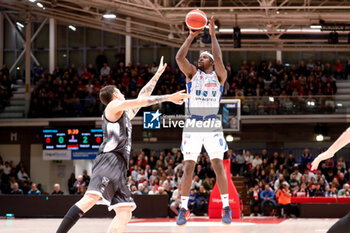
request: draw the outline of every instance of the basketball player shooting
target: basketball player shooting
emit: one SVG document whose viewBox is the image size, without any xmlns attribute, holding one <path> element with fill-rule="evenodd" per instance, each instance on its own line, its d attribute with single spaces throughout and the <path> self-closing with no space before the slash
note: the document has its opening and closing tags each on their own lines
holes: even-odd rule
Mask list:
<svg viewBox="0 0 350 233">
<path fill-rule="evenodd" d="M 190 97 L 182 91 L 173 94 L 160 96 L 150 96 L 159 78 L 166 68 L 166 64 L 163 65 L 163 58 L 157 71 L 153 78 L 143 87 L 139 94 L 137 99 L 129 100 L 125 100 L 124 96 L 114 85 L 109 85 L 102 88 L 99 95 L 101 102 L 106 106 L 102 118 L 103 141 L 99 149 L 98 154 L 93 164 L 91 180 L 86 193 L 83 198 L 73 205 L 64 217 L 56 233 L 66 233 L 78 221 L 80 217 L 96 204 L 100 204 L 107 205 L 109 210 L 114 210 L 116 214 L 108 229 L 107 233 L 121 233 L 130 219 L 133 211 L 136 207 L 136 205 L 131 197 L 131 193 L 128 187 L 127 172 L 131 147 L 131 124 L 130 120 L 134 117 L 140 108 L 166 101 L 172 102 L 176 104 L 182 104 L 184 99 Z"/>
<path fill-rule="evenodd" d="M 201 53 L 198 62 L 198 68 L 189 62 L 186 58 L 187 53 L 192 41 L 201 31 L 191 31 L 184 43 L 177 53 L 176 58 L 177 63 L 182 72 L 186 75 L 187 91 L 190 96 L 186 105 L 187 111 L 190 115 L 190 119 L 194 119 L 198 121 L 206 121 L 214 118 L 216 119 L 224 84 L 227 77 L 227 72 L 223 63 L 221 50 L 215 34 L 215 20 L 213 16 L 209 21 L 209 31 L 212 43 L 212 54 L 205 52 Z M 227 151 L 227 145 L 222 130 L 218 132 L 185 132 L 185 128 L 182 137 L 182 143 L 181 148 L 184 155 L 184 172 L 181 183 L 182 184 L 181 199 L 181 207 L 177 221 L 177 225 L 181 226 L 186 224 L 189 217 L 188 204 L 190 190 L 194 168 L 199 154 L 203 145 L 208 153 L 216 175 L 218 185 L 222 198 L 224 214 L 221 221 L 225 224 L 230 224 L 232 220 L 229 204 L 228 184 L 226 174 L 224 170 L 223 161 L 224 152 Z M 208 109 L 206 108 L 217 109 L 214 115 L 192 115 L 199 109 Z"/>
<path fill-rule="evenodd" d="M 316 157 L 312 163 L 312 170 L 314 170 L 318 169 L 319 163 L 324 160 L 326 160 L 333 157 L 335 153 L 345 146 L 350 143 L 350 128 L 348 128 L 326 151 L 322 153 L 317 157 Z M 348 214 L 334 224 L 327 232 L 328 233 L 342 233 L 349 232 L 350 226 L 350 211 Z"/>
</svg>

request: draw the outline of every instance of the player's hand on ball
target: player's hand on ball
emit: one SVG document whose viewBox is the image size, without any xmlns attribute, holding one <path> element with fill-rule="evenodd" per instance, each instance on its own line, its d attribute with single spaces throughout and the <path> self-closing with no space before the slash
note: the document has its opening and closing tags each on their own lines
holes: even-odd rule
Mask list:
<svg viewBox="0 0 350 233">
<path fill-rule="evenodd" d="M 190 95 L 186 93 L 185 94 L 185 90 L 181 90 L 183 91 L 180 91 L 170 95 L 169 100 L 169 101 L 174 103 L 177 104 L 182 104 L 184 99 L 190 98 Z"/>
<path fill-rule="evenodd" d="M 197 37 L 199 34 L 203 29 L 201 29 L 196 31 L 190 30 L 190 36 L 195 37 Z"/>
<path fill-rule="evenodd" d="M 161 75 L 165 70 L 167 66 L 167 63 L 163 64 L 163 57 L 162 55 L 160 62 L 160 64 L 159 65 L 156 73 L 159 75 Z"/>
<path fill-rule="evenodd" d="M 214 36 L 215 34 L 215 21 L 214 16 L 212 16 L 209 21 L 209 32 L 210 36 Z"/>
</svg>

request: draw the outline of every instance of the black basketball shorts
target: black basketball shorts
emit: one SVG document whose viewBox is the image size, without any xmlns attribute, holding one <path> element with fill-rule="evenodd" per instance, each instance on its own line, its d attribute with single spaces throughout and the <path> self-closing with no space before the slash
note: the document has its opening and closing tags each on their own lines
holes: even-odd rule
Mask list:
<svg viewBox="0 0 350 233">
<path fill-rule="evenodd" d="M 101 197 L 97 204 L 107 205 L 109 210 L 122 206 L 132 206 L 133 210 L 137 207 L 131 196 L 131 192 L 128 186 L 127 171 L 127 167 L 124 158 L 120 156 L 113 153 L 102 153 L 97 155 L 97 156 L 93 163 L 91 179 L 86 193 L 89 193 L 98 195 Z"/>
</svg>

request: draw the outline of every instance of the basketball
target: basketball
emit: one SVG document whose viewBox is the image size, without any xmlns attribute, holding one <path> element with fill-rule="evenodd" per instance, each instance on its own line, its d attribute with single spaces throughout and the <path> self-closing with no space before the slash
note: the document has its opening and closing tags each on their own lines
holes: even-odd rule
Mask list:
<svg viewBox="0 0 350 233">
<path fill-rule="evenodd" d="M 194 31 L 203 29 L 207 24 L 207 17 L 205 13 L 203 11 L 199 10 L 191 10 L 186 16 L 186 24 L 188 28 Z"/>
</svg>

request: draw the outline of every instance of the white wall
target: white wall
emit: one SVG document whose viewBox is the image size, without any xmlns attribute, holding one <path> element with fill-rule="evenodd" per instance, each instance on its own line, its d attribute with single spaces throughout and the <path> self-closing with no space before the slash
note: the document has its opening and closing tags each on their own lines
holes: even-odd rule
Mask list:
<svg viewBox="0 0 350 233">
<path fill-rule="evenodd" d="M 20 160 L 20 145 L 16 144 L 1 144 L 0 147 L 0 154 L 4 161 L 13 161 L 13 165 L 16 167 Z"/>
<path fill-rule="evenodd" d="M 91 177 L 92 167 L 93 160 L 73 160 L 73 163 L 76 177 L 80 176 L 78 175 L 83 175 L 83 170 L 87 170 L 88 175 Z"/>
<path fill-rule="evenodd" d="M 43 160 L 42 151 L 42 144 L 32 144 L 31 147 L 31 178 L 33 182 L 37 183 L 41 183 L 44 191 L 51 193 L 53 190 L 53 185 L 58 182 L 61 186 L 61 190 L 66 194 L 69 194 L 68 189 L 68 180 L 71 174 L 74 170 L 73 163 L 71 160 L 59 162 L 60 163 L 53 161 Z"/>
</svg>

